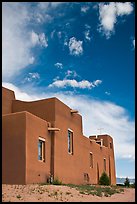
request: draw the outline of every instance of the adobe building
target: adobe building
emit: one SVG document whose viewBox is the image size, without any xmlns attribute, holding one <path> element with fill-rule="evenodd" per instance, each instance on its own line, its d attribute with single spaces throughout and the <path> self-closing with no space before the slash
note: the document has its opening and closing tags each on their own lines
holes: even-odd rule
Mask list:
<svg viewBox="0 0 137 204">
<path fill-rule="evenodd" d="M 50 174 L 52 175 L 54 179 L 57 178 L 64 183 L 81 184 L 98 184 L 101 175 L 103 171 L 106 171 L 111 180 L 111 184 L 116 185 L 115 165 L 113 143 L 112 137 L 108 135 L 102 135 L 85 137 L 83 134 L 82 123 L 82 117 L 77 111 L 72 109 L 56 98 L 50 98 L 42 100 L 30 102 L 26 102 L 15 99 L 15 95 L 13 91 L 3 87 L 2 90 L 2 112 L 3 116 L 2 123 L 2 184 L 21 184 L 42 183 L 46 182 Z"/>
</svg>

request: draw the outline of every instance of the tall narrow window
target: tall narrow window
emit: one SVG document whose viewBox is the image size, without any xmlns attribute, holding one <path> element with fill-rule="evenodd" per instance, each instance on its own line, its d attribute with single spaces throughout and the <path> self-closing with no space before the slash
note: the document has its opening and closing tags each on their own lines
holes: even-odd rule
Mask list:
<svg viewBox="0 0 137 204">
<path fill-rule="evenodd" d="M 39 161 L 43 161 L 44 163 L 45 159 L 45 139 L 41 138 L 39 138 L 38 143 L 38 159 Z"/>
<path fill-rule="evenodd" d="M 73 130 L 72 132 L 69 128 L 68 133 L 68 153 L 73 154 Z"/>
<path fill-rule="evenodd" d="M 112 150 L 112 143 L 110 141 L 110 147 Z"/>
<path fill-rule="evenodd" d="M 106 158 L 104 158 L 104 171 L 106 171 Z"/>
<path fill-rule="evenodd" d="M 93 168 L 93 155 L 90 151 L 90 167 Z"/>
</svg>

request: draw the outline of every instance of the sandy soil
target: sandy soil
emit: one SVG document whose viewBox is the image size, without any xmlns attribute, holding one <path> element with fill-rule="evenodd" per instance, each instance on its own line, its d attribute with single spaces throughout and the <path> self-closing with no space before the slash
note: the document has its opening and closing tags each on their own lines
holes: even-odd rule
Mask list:
<svg viewBox="0 0 137 204">
<path fill-rule="evenodd" d="M 67 186 L 43 185 L 45 186 L 35 185 L 4 185 L 6 184 L 2 185 L 2 202 L 63 202 L 112 202 L 135 202 L 135 189 L 124 189 L 124 192 L 112 195 L 111 197 L 99 197 L 97 196 L 80 194 L 75 188 L 71 188 Z"/>
</svg>

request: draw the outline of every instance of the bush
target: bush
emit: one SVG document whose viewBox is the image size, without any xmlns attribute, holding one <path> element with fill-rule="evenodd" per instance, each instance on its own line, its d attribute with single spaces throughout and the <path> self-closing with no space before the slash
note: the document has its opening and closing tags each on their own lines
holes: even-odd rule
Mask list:
<svg viewBox="0 0 137 204">
<path fill-rule="evenodd" d="M 135 188 L 135 181 L 132 185 L 131 183 L 130 186 L 131 188 Z"/>
<path fill-rule="evenodd" d="M 129 187 L 130 183 L 129 179 L 128 178 L 127 176 L 124 183 L 126 187 Z"/>
<path fill-rule="evenodd" d="M 103 172 L 99 180 L 99 184 L 102 185 L 110 185 L 110 180 L 106 172 Z"/>
<path fill-rule="evenodd" d="M 62 182 L 58 180 L 60 179 L 56 178 L 55 178 L 52 183 L 54 185 L 62 185 Z"/>
</svg>

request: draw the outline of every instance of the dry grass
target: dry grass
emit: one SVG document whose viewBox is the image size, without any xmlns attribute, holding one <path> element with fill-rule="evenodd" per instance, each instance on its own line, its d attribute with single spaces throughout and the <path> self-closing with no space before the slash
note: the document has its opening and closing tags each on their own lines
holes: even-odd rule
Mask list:
<svg viewBox="0 0 137 204">
<path fill-rule="evenodd" d="M 90 202 L 94 202 L 113 201 L 120 202 L 120 200 L 124 201 L 131 202 L 135 200 L 135 189 L 127 188 L 116 187 L 114 186 L 110 187 L 85 185 L 78 185 L 80 186 L 74 185 L 45 185 L 34 184 L 30 185 L 2 185 L 2 202 L 64 202 Z"/>
</svg>

